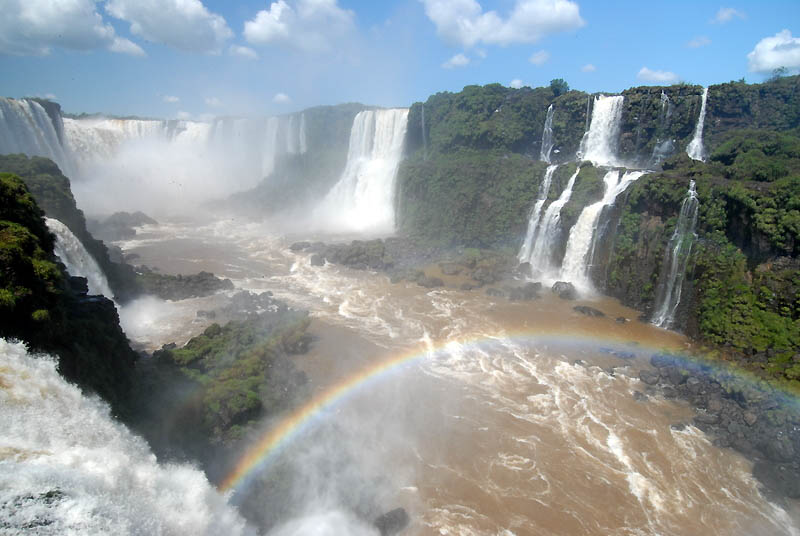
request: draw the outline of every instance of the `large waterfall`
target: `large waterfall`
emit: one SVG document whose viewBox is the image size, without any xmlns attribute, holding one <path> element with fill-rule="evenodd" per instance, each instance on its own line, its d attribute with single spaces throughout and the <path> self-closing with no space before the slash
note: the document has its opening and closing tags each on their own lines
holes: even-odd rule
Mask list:
<svg viewBox="0 0 800 536">
<path fill-rule="evenodd" d="M 577 156 L 578 160 L 589 160 L 597 166 L 610 166 L 619 165 L 617 158 L 617 147 L 619 138 L 624 96 L 608 96 L 600 95 L 595 98 L 591 119 L 591 124 L 588 130 L 583 136 Z"/>
<path fill-rule="evenodd" d="M 558 167 L 557 165 L 549 165 L 546 170 L 538 194 L 537 199 L 530 214 L 525 238 L 518 254 L 519 263 L 532 262 L 533 247 L 539 230 L 543 206 L 546 201 L 548 196 L 553 174 Z"/>
<path fill-rule="evenodd" d="M 407 125 L 408 109 L 362 110 L 354 119 L 350 137 L 347 162 L 341 177 L 315 210 L 313 216 L 315 223 L 321 230 L 346 233 L 351 232 L 377 234 L 392 233 L 395 227 L 394 196 L 396 172 L 401 158 Z"/>
<path fill-rule="evenodd" d="M 669 328 L 673 325 L 677 308 L 680 302 L 683 282 L 685 278 L 687 266 L 695 238 L 695 230 L 699 208 L 699 203 L 694 180 L 691 180 L 687 195 L 682 204 L 678 220 L 674 231 L 665 251 L 652 322 L 660 327 Z"/>
<path fill-rule="evenodd" d="M 55 253 L 65 265 L 69 275 L 85 277 L 88 283 L 89 293 L 93 295 L 101 294 L 109 298 L 113 298 L 113 294 L 105 276 L 95 259 L 89 253 L 77 237 L 72 233 L 68 227 L 58 220 L 51 218 L 46 218 L 46 223 L 50 231 L 56 236 Z"/>
<path fill-rule="evenodd" d="M 703 132 L 706 113 L 706 107 L 708 91 L 708 87 L 705 87 L 702 94 L 701 103 L 701 107 L 697 122 L 692 139 L 687 147 L 686 151 L 688 156 L 693 159 L 703 161 L 705 157 L 703 142 Z"/>
<path fill-rule="evenodd" d="M 553 252 L 558 242 L 560 234 L 560 216 L 561 210 L 571 197 L 575 182 L 580 171 L 580 167 L 577 167 L 558 199 L 549 205 L 543 216 L 531 248 L 531 252 L 527 259 L 530 263 L 532 272 L 537 272 L 545 274 L 552 270 L 552 262 Z"/>
<path fill-rule="evenodd" d="M 593 257 L 597 226 L 601 214 L 604 208 L 614 204 L 617 197 L 633 182 L 645 173 L 640 171 L 633 171 L 622 174 L 619 170 L 610 170 L 604 177 L 605 189 L 603 199 L 584 208 L 570 232 L 561 271 L 561 278 L 571 282 L 579 289 L 586 291 L 592 288 L 588 273 Z"/>
<path fill-rule="evenodd" d="M 12 343 L 0 339 L 0 447 L 0 531 L 4 534 L 87 534 L 160 534 L 235 535 L 251 533 L 240 516 L 210 484 L 201 471 L 188 465 L 160 465 L 146 443 L 112 418 L 108 406 L 97 398 L 84 396 L 79 389 L 61 378 L 52 357 L 29 355 L 23 343 Z"/>
<path fill-rule="evenodd" d="M 72 161 L 68 150 L 63 147 L 61 136 L 63 129 L 60 116 L 51 117 L 40 103 L 31 99 L 12 99 L 0 97 L 0 154 L 23 153 L 32 156 L 42 156 L 54 160 L 66 174 L 73 170 Z"/>
<path fill-rule="evenodd" d="M 542 136 L 540 152 L 540 160 L 549 163 L 551 162 L 551 153 L 554 145 L 553 140 L 553 135 L 552 126 L 554 110 L 552 103 L 548 108 Z"/>
</svg>

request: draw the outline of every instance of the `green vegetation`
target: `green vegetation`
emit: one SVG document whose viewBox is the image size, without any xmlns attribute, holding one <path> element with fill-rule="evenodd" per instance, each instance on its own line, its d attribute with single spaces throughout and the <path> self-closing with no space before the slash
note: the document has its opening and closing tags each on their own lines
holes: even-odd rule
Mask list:
<svg viewBox="0 0 800 536">
<path fill-rule="evenodd" d="M 139 424 L 145 434 L 157 432 L 154 442 L 166 441 L 165 446 L 178 447 L 202 460 L 210 460 L 210 450 L 228 445 L 240 439 L 253 421 L 287 409 L 304 391 L 305 375 L 294 366 L 290 356 L 307 350 L 310 338 L 306 331 L 310 321 L 306 313 L 289 310 L 282 306 L 277 312 L 249 316 L 246 320 L 232 321 L 223 326 L 213 324 L 181 348 L 169 345 L 154 353 L 152 360 L 139 366 L 140 388 L 144 394 L 138 414 Z"/>
<path fill-rule="evenodd" d="M 98 263 L 107 277 L 112 290 L 119 301 L 124 302 L 139 293 L 133 270 L 129 265 L 115 263 L 110 260 L 106 246 L 100 241 L 93 238 L 87 229 L 83 212 L 79 209 L 71 191 L 69 179 L 63 175 L 56 164 L 47 158 L 26 156 L 21 154 L 0 155 L 0 172 L 8 172 L 19 176 L 25 183 L 36 202 L 48 216 L 64 223 L 75 235 Z"/>
<path fill-rule="evenodd" d="M 0 337 L 21 339 L 33 350 L 53 353 L 59 357 L 59 371 L 69 380 L 100 395 L 108 401 L 116 412 L 124 414 L 129 410 L 133 365 L 136 358 L 119 326 L 116 310 L 112 302 L 100 297 L 87 297 L 78 290 L 80 286 L 69 280 L 53 254 L 54 237 L 50 234 L 43 220 L 43 213 L 36 203 L 34 197 L 20 178 L 8 173 L 0 173 Z"/>
<path fill-rule="evenodd" d="M 564 79 L 559 78 L 551 80 L 551 81 L 549 86 L 555 96 L 557 97 L 568 92 L 570 88 L 568 84 Z"/>
</svg>

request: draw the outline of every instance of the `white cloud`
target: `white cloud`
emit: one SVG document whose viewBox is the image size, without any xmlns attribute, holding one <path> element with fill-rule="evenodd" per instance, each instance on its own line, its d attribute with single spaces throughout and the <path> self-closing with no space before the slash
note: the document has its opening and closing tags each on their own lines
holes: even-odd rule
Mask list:
<svg viewBox="0 0 800 536">
<path fill-rule="evenodd" d="M 744 19 L 746 18 L 746 15 L 741 11 L 734 8 L 720 8 L 715 17 L 711 22 L 718 24 L 723 24 L 729 22 L 735 18 Z"/>
<path fill-rule="evenodd" d="M 690 48 L 700 48 L 711 44 L 711 39 L 706 36 L 698 36 L 688 42 L 686 46 Z"/>
<path fill-rule="evenodd" d="M 646 67 L 642 67 L 636 76 L 641 80 L 650 82 L 665 83 L 673 83 L 679 81 L 679 76 L 672 72 L 657 70 L 652 70 Z"/>
<path fill-rule="evenodd" d="M 441 67 L 447 69 L 451 69 L 460 67 L 464 67 L 470 63 L 471 59 L 462 53 L 460 53 L 455 55 L 445 62 L 441 64 Z"/>
<path fill-rule="evenodd" d="M 470 47 L 479 44 L 505 45 L 536 42 L 545 36 L 560 32 L 578 29 L 586 23 L 580 16 L 578 4 L 569 0 L 516 0 L 513 9 L 505 19 L 495 11 L 484 12 L 480 4 L 475 0 L 420 0 L 424 5 L 426 14 L 436 27 L 438 35 L 449 44 Z"/>
<path fill-rule="evenodd" d="M 222 104 L 221 100 L 216 97 L 206 97 L 204 100 L 205 104 L 210 107 L 220 107 L 223 105 Z"/>
<path fill-rule="evenodd" d="M 325 52 L 333 49 L 337 41 L 354 30 L 355 14 L 350 10 L 342 9 L 336 0 L 278 0 L 271 3 L 269 9 L 259 11 L 254 19 L 244 22 L 244 36 L 249 43 L 259 45 L 276 44 L 309 52 Z"/>
<path fill-rule="evenodd" d="M 523 87 L 523 82 L 519 79 L 514 79 L 509 83 L 509 87 L 516 89 Z"/>
<path fill-rule="evenodd" d="M 251 48 L 245 46 L 233 45 L 229 48 L 229 53 L 232 55 L 238 56 L 243 58 L 255 60 L 259 59 L 259 55 Z"/>
<path fill-rule="evenodd" d="M 280 104 L 285 104 L 291 102 L 291 98 L 287 95 L 284 93 L 278 92 L 272 99 L 273 103 Z"/>
<path fill-rule="evenodd" d="M 144 56 L 144 51 L 136 45 L 126 39 L 117 37 L 114 28 L 103 20 L 101 15 L 96 11 L 96 4 L 94 0 L 66 0 L 55 2 L 51 0 L 3 0 L 0 4 L 0 53 L 18 55 L 46 55 L 55 47 L 82 51 L 103 48 L 118 52 Z"/>
<path fill-rule="evenodd" d="M 180 102 L 180 98 L 176 96 L 166 95 L 165 94 L 162 98 L 163 102 L 168 103 L 176 103 Z"/>
<path fill-rule="evenodd" d="M 581 69 L 582 72 L 594 72 L 598 69 L 593 64 L 589 63 L 582 66 Z"/>
<path fill-rule="evenodd" d="M 529 62 L 535 65 L 540 66 L 547 62 L 551 57 L 550 53 L 544 50 L 540 50 L 531 55 L 529 59 Z"/>
<path fill-rule="evenodd" d="M 787 28 L 773 36 L 764 38 L 756 44 L 755 48 L 747 55 L 750 72 L 770 72 L 777 68 L 784 67 L 791 70 L 796 70 L 800 68 L 800 38 L 795 38 Z"/>
<path fill-rule="evenodd" d="M 224 44 L 233 34 L 223 17 L 208 10 L 200 0 L 109 0 L 105 7 L 106 12 L 113 17 L 129 22 L 131 32 L 149 41 L 164 44 L 182 50 L 192 52 L 220 52 Z"/>
</svg>

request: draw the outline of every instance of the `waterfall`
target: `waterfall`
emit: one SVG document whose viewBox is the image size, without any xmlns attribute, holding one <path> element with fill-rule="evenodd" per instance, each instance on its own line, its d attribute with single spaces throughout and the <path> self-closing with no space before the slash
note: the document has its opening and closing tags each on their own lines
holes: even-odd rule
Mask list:
<svg viewBox="0 0 800 536">
<path fill-rule="evenodd" d="M 518 256 L 519 263 L 531 262 L 531 256 L 539 227 L 543 205 L 547 200 L 552 179 L 553 174 L 558 167 L 557 165 L 549 165 L 546 170 L 541 184 L 539 188 L 537 199 L 530 213 L 526 234 Z"/>
<path fill-rule="evenodd" d="M 63 126 L 60 117 L 52 118 L 38 101 L 27 99 L 13 99 L 0 97 L 0 154 L 22 153 L 32 156 L 41 156 L 49 158 L 56 162 L 65 173 L 72 171 L 73 167 L 72 157 L 68 149 L 63 146 L 60 135 L 63 131 Z"/>
<path fill-rule="evenodd" d="M 212 486 L 201 471 L 187 464 L 160 465 L 145 441 L 114 420 L 107 405 L 94 396 L 87 396 L 59 376 L 55 357 L 28 354 L 23 343 L 12 343 L 0 339 L 0 447 L 0 525 L 4 534 L 154 534 L 238 535 L 253 533 L 238 514 Z"/>
<path fill-rule="evenodd" d="M 55 252 L 65 266 L 70 275 L 83 277 L 87 279 L 90 295 L 103 295 L 111 299 L 113 295 L 105 276 L 95 259 L 89 253 L 77 237 L 72 233 L 68 227 L 58 220 L 51 218 L 45 218 L 46 223 L 49 229 L 56 237 Z"/>
<path fill-rule="evenodd" d="M 665 251 L 657 298 L 654 306 L 653 324 L 669 329 L 673 324 L 676 311 L 680 301 L 684 278 L 693 243 L 696 237 L 695 230 L 698 215 L 699 205 L 694 180 L 691 180 L 687 195 L 682 204 L 678 220 L 674 231 Z"/>
<path fill-rule="evenodd" d="M 407 123 L 408 109 L 365 110 L 357 114 L 353 122 L 346 165 L 341 177 L 313 213 L 314 219 L 321 229 L 328 231 L 350 232 L 389 233 L 394 231 L 395 222 L 394 205 L 395 175 L 402 155 Z"/>
<path fill-rule="evenodd" d="M 597 166 L 607 165 L 611 166 L 618 165 L 616 153 L 620 131 L 624 96 L 608 96 L 600 95 L 595 98 L 590 127 L 582 139 L 577 156 L 579 160 L 587 160 L 592 162 Z"/>
<path fill-rule="evenodd" d="M 542 135 L 540 154 L 540 160 L 549 164 L 552 150 L 554 145 L 553 140 L 552 124 L 553 118 L 553 105 L 551 104 L 548 108 Z"/>
<path fill-rule="evenodd" d="M 672 113 L 672 103 L 667 94 L 662 90 L 660 96 L 661 110 L 660 110 L 658 126 L 658 134 L 648 165 L 651 169 L 661 165 L 662 162 L 674 152 L 674 142 L 668 137 L 669 131 L 670 121 Z"/>
<path fill-rule="evenodd" d="M 584 208 L 575 224 L 570 231 L 565 254 L 561 270 L 561 279 L 572 282 L 577 288 L 586 291 L 591 289 L 588 272 L 593 255 L 597 226 L 603 209 L 614 204 L 618 195 L 625 191 L 628 186 L 644 174 L 644 172 L 638 171 L 627 172 L 623 175 L 618 169 L 607 172 L 603 179 L 605 186 L 604 195 L 601 200 Z"/>
<path fill-rule="evenodd" d="M 308 150 L 307 143 L 305 114 L 301 112 L 300 119 L 300 125 L 299 129 L 298 138 L 299 150 L 300 154 L 305 154 Z"/>
<path fill-rule="evenodd" d="M 542 217 L 528 260 L 531 264 L 532 272 L 537 272 L 545 273 L 550 271 L 553 253 L 559 238 L 560 213 L 562 208 L 569 201 L 577 177 L 581 167 L 577 167 L 558 199 L 550 204 Z"/>
<path fill-rule="evenodd" d="M 708 91 L 708 87 L 704 87 L 702 95 L 700 112 L 692 140 L 687 147 L 686 151 L 688 156 L 693 159 L 703 161 L 705 156 L 704 154 L 703 139 L 703 132 L 706 113 L 706 107 Z"/>
</svg>

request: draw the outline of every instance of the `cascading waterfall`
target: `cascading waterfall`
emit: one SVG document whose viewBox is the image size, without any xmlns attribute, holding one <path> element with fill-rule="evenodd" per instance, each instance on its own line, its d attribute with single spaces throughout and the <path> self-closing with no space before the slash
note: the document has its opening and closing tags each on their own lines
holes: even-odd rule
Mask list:
<svg viewBox="0 0 800 536">
<path fill-rule="evenodd" d="M 687 147 L 686 151 L 688 156 L 693 159 L 703 161 L 705 156 L 703 142 L 703 132 L 706 113 L 706 107 L 708 91 L 708 87 L 705 87 L 702 94 L 700 112 L 694 133 L 692 139 Z"/>
<path fill-rule="evenodd" d="M 408 109 L 386 109 L 382 110 L 369 110 L 358 113 L 354 119 L 350 138 L 347 163 L 340 179 L 329 192 L 314 212 L 314 220 L 320 229 L 327 231 L 348 232 L 390 233 L 394 231 L 395 222 L 394 205 L 395 176 L 402 154 L 407 125 Z"/>
<path fill-rule="evenodd" d="M 583 136 L 577 156 L 578 160 L 589 160 L 596 166 L 613 166 L 618 165 L 616 153 L 620 131 L 624 96 L 608 96 L 600 95 L 595 98 L 591 119 L 591 124 L 588 130 Z"/>
<path fill-rule="evenodd" d="M 558 241 L 561 210 L 571 197 L 576 178 L 580 172 L 580 167 L 577 167 L 558 199 L 550 204 L 545 212 L 533 243 L 532 250 L 528 258 L 532 272 L 546 273 L 552 270 L 551 262 L 554 250 Z"/>
<path fill-rule="evenodd" d="M 189 465 L 160 465 L 146 443 L 112 418 L 108 406 L 97 398 L 84 396 L 77 387 L 59 377 L 56 358 L 29 355 L 23 343 L 12 343 L 0 339 L 0 447 L 0 531 L 4 534 L 164 534 L 231 535 L 254 534 L 239 515 L 211 485 L 201 471 Z"/>
<path fill-rule="evenodd" d="M 660 97 L 661 107 L 658 126 L 658 135 L 648 165 L 649 168 L 653 168 L 659 165 L 674 152 L 674 143 L 668 136 L 672 111 L 672 103 L 667 94 L 662 89 Z"/>
<path fill-rule="evenodd" d="M 542 213 L 542 208 L 548 197 L 550 187 L 553 175 L 559 165 L 549 165 L 546 170 L 538 192 L 537 199 L 530 213 L 526 235 L 518 255 L 518 259 L 521 264 L 525 262 L 532 263 L 532 258 L 533 248 L 536 240 Z"/>
<path fill-rule="evenodd" d="M 592 260 L 598 222 L 603 209 L 614 204 L 617 197 L 626 190 L 629 185 L 643 175 L 643 171 L 634 171 L 623 173 L 617 169 L 607 172 L 603 179 L 605 186 L 604 195 L 601 200 L 584 208 L 575 224 L 570 231 L 565 254 L 561 270 L 561 279 L 572 282 L 576 287 L 583 291 L 590 291 L 592 286 L 588 276 L 591 260 Z"/>
<path fill-rule="evenodd" d="M 60 117 L 52 118 L 40 103 L 30 99 L 13 99 L 0 97 L 0 154 L 23 153 L 32 156 L 41 156 L 49 158 L 56 162 L 62 170 L 70 173 L 73 169 L 72 155 L 69 150 L 64 147 L 59 134 L 65 131 Z"/>
<path fill-rule="evenodd" d="M 552 103 L 548 108 L 545 122 L 542 135 L 540 154 L 540 160 L 551 164 L 551 153 L 554 145 L 553 138 L 552 126 L 554 109 Z"/>
<path fill-rule="evenodd" d="M 687 265 L 691 254 L 692 246 L 696 237 L 695 230 L 699 208 L 699 203 L 696 191 L 695 181 L 691 180 L 687 195 L 682 204 L 678 220 L 674 231 L 665 251 L 663 266 L 668 268 L 662 271 L 654 309 L 653 324 L 665 328 L 669 328 L 673 325 L 676 311 L 680 302 L 683 282 L 685 278 Z"/>
<path fill-rule="evenodd" d="M 44 218 L 49 229 L 56 237 L 55 252 L 65 266 L 70 275 L 84 277 L 87 281 L 90 295 L 103 295 L 109 298 L 113 298 L 113 293 L 103 272 L 96 261 L 89 253 L 77 237 L 72 233 L 68 227 L 58 220 L 51 218 Z"/>
</svg>

